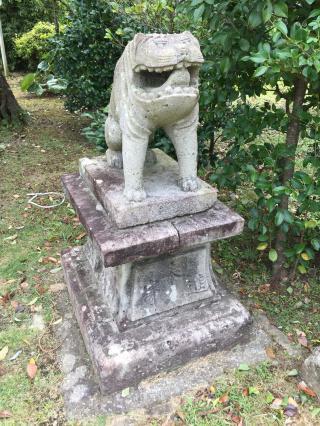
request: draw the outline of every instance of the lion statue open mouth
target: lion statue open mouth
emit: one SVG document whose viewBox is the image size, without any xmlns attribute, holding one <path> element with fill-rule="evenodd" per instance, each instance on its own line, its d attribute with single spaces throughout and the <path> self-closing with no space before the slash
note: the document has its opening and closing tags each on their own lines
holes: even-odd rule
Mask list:
<svg viewBox="0 0 320 426">
<path fill-rule="evenodd" d="M 143 186 L 143 169 L 145 160 L 152 161 L 152 152 L 147 150 L 150 141 L 157 128 L 163 128 L 175 147 L 178 159 L 180 175 L 179 184 L 183 191 L 197 191 L 197 139 L 199 84 L 199 71 L 203 58 L 198 41 L 189 31 L 179 34 L 137 34 L 134 38 L 126 47 L 115 68 L 114 79 L 108 114 L 105 127 L 106 142 L 108 147 L 107 154 L 108 165 L 124 169 L 125 188 L 124 193 L 129 201 L 142 201 L 146 196 Z"/>
</svg>

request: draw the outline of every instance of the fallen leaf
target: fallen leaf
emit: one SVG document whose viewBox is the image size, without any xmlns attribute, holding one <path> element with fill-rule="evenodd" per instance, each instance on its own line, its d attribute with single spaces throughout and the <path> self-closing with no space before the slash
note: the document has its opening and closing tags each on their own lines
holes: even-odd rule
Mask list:
<svg viewBox="0 0 320 426">
<path fill-rule="evenodd" d="M 50 273 L 54 274 L 62 270 L 62 267 L 56 267 L 58 268 L 54 268 L 50 270 Z"/>
<path fill-rule="evenodd" d="M 276 357 L 275 353 L 274 352 L 272 347 L 267 347 L 266 349 L 266 353 L 269 358 L 271 359 L 275 359 Z"/>
<path fill-rule="evenodd" d="M 178 419 L 182 420 L 184 423 L 186 419 L 185 418 L 184 414 L 179 410 L 178 409 L 175 413 L 175 416 L 179 418 Z"/>
<path fill-rule="evenodd" d="M 22 282 L 20 285 L 20 287 L 24 290 L 26 290 L 29 286 L 28 282 L 24 281 L 26 282 Z"/>
<path fill-rule="evenodd" d="M 123 397 L 125 397 L 129 396 L 130 392 L 130 388 L 128 387 L 124 389 L 123 389 L 121 393 L 122 398 Z"/>
<path fill-rule="evenodd" d="M 36 297 L 30 301 L 27 305 L 29 306 L 33 305 L 37 302 L 38 298 L 39 297 Z"/>
<path fill-rule="evenodd" d="M 59 318 L 59 319 L 53 322 L 52 325 L 56 325 L 62 322 L 62 318 Z"/>
<path fill-rule="evenodd" d="M 232 421 L 238 425 L 242 422 L 242 420 L 240 416 L 236 415 L 232 415 L 231 418 Z"/>
<path fill-rule="evenodd" d="M 55 283 L 57 284 L 53 284 L 49 286 L 49 291 L 50 293 L 54 293 L 59 292 L 65 290 L 66 287 L 64 283 Z"/>
<path fill-rule="evenodd" d="M 0 354 L 0 361 L 3 361 L 6 357 L 9 350 L 9 347 L 7 346 L 5 346 L 1 349 Z"/>
<path fill-rule="evenodd" d="M 306 337 L 305 333 L 300 332 L 302 333 L 298 335 L 298 341 L 300 344 L 301 345 L 307 348 L 308 348 L 308 341 Z"/>
<path fill-rule="evenodd" d="M 250 366 L 249 368 L 248 364 L 244 363 L 241 363 L 238 368 L 239 371 L 246 371 L 250 370 Z"/>
<path fill-rule="evenodd" d="M 242 391 L 242 395 L 246 397 L 249 395 L 249 389 L 248 388 L 244 388 Z"/>
<path fill-rule="evenodd" d="M 310 388 L 308 387 L 304 381 L 301 381 L 297 386 L 299 390 L 300 390 L 306 394 L 312 397 L 316 397 L 317 396 L 315 392 Z"/>
<path fill-rule="evenodd" d="M 47 289 L 44 285 L 40 284 L 37 284 L 35 287 L 35 288 L 40 295 L 44 294 L 47 290 Z"/>
<path fill-rule="evenodd" d="M 4 241 L 14 241 L 18 236 L 19 235 L 15 234 L 14 235 L 4 238 Z"/>
<path fill-rule="evenodd" d="M 270 406 L 271 409 L 276 409 L 276 410 L 281 408 L 282 404 L 282 399 L 280 398 L 275 398 Z"/>
<path fill-rule="evenodd" d="M 12 417 L 12 413 L 10 411 L 4 410 L 5 411 L 0 411 L 0 418 L 8 418 Z"/>
<path fill-rule="evenodd" d="M 287 374 L 287 376 L 292 377 L 297 376 L 298 374 L 298 373 L 297 369 L 294 369 L 290 370 Z"/>
<path fill-rule="evenodd" d="M 294 406 L 298 407 L 298 403 L 291 397 L 289 397 L 288 400 L 288 404 L 294 405 Z"/>
<path fill-rule="evenodd" d="M 12 361 L 18 358 L 22 352 L 22 350 L 18 350 L 14 355 L 9 358 L 9 361 Z"/>
<path fill-rule="evenodd" d="M 270 284 L 266 284 L 259 286 L 258 291 L 260 293 L 264 294 L 269 292 L 270 290 Z"/>
<path fill-rule="evenodd" d="M 297 415 L 298 413 L 298 409 L 295 405 L 291 404 L 289 404 L 285 407 L 284 412 L 284 414 L 288 417 L 293 417 Z"/>
<path fill-rule="evenodd" d="M 33 380 L 37 372 L 38 367 L 37 366 L 35 361 L 34 358 L 31 358 L 27 366 L 27 371 L 28 377 L 32 380 Z"/>
<path fill-rule="evenodd" d="M 76 237 L 76 240 L 80 240 L 86 236 L 87 234 L 88 233 L 84 232 L 80 234 Z"/>
<path fill-rule="evenodd" d="M 3 279 L 0 279 L 0 285 L 6 285 L 14 283 L 16 280 L 14 279 L 7 280 Z"/>
<path fill-rule="evenodd" d="M 216 390 L 215 386 L 211 385 L 213 386 L 210 386 L 209 391 L 212 395 L 213 394 L 217 391 Z"/>
<path fill-rule="evenodd" d="M 223 404 L 227 403 L 229 401 L 229 397 L 227 393 L 226 393 L 219 398 L 219 402 Z"/>
</svg>

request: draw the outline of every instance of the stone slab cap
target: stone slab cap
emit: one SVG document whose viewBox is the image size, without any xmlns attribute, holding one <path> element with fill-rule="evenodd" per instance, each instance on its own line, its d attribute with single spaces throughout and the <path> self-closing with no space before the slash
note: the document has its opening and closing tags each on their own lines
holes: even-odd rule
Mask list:
<svg viewBox="0 0 320 426">
<path fill-rule="evenodd" d="M 101 205 L 93 195 L 79 174 L 69 174 L 62 177 L 62 181 L 66 194 L 77 213 L 90 238 L 98 247 L 104 261 L 104 266 L 114 266 L 145 258 L 156 256 L 188 247 L 234 236 L 242 232 L 244 224 L 243 218 L 222 203 L 217 200 L 212 208 L 204 212 L 179 218 L 171 221 L 167 220 L 125 229 L 118 229 Z"/>
<path fill-rule="evenodd" d="M 228 295 L 223 295 L 218 303 L 210 298 L 197 304 L 191 303 L 178 311 L 174 309 L 163 314 L 153 315 L 151 321 L 143 323 L 138 326 L 121 331 L 118 327 L 102 298 L 88 262 L 83 254 L 81 246 L 65 252 L 62 258 L 62 262 L 69 293 L 88 353 L 90 354 L 102 393 L 109 394 L 127 387 L 136 385 L 145 378 L 164 370 L 169 370 L 186 363 L 191 359 L 234 345 L 247 334 L 251 320 L 248 312 L 237 300 Z"/>
<path fill-rule="evenodd" d="M 138 202 L 128 201 L 123 193 L 124 187 L 123 170 L 109 167 L 105 155 L 94 159 L 84 158 L 80 160 L 80 173 L 98 200 L 108 212 L 119 228 L 125 228 L 142 224 L 155 222 L 204 211 L 213 206 L 217 198 L 217 190 L 198 178 L 199 189 L 195 192 L 185 192 L 178 186 L 179 170 L 177 162 L 159 149 L 154 149 L 157 161 L 144 169 L 144 187 L 148 196 L 144 201 Z"/>
</svg>

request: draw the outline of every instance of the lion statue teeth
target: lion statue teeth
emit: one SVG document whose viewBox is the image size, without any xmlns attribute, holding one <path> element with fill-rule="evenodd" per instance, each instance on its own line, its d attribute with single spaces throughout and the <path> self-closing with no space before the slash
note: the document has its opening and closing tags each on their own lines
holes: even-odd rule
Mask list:
<svg viewBox="0 0 320 426">
<path fill-rule="evenodd" d="M 197 178 L 197 138 L 199 85 L 199 69 L 204 60 L 197 39 L 189 32 L 184 32 L 180 34 L 138 34 L 128 44 L 116 65 L 108 115 L 105 125 L 105 136 L 108 149 L 106 155 L 109 166 L 116 168 L 123 168 L 125 185 L 124 194 L 128 200 L 138 202 L 143 200 L 147 197 L 143 187 L 143 171 L 145 161 L 150 162 L 155 161 L 155 156 L 152 151 L 148 151 L 148 145 L 157 128 L 162 128 L 174 145 L 178 160 L 180 177 L 178 183 L 183 191 L 196 191 L 198 187 Z"/>
</svg>

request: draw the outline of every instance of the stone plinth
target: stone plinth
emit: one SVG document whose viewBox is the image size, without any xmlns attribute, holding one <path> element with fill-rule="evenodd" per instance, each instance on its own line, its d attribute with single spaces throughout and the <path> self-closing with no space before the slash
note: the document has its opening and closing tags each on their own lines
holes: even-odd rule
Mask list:
<svg viewBox="0 0 320 426">
<path fill-rule="evenodd" d="M 129 202 L 123 194 L 124 186 L 123 170 L 112 168 L 108 165 L 106 157 L 99 157 L 91 160 L 86 158 L 80 160 L 80 174 L 97 199 L 108 212 L 113 220 L 119 228 L 125 228 L 142 224 L 154 222 L 203 211 L 211 207 L 217 199 L 217 191 L 202 180 L 198 179 L 199 188 L 197 192 L 184 192 L 178 187 L 179 173 L 178 164 L 159 149 L 152 150 L 156 157 L 155 163 L 145 167 L 144 174 L 144 187 L 148 197 L 142 202 Z"/>
<path fill-rule="evenodd" d="M 169 370 L 183 364 L 192 359 L 233 345 L 246 334 L 250 319 L 249 314 L 239 302 L 225 292 L 217 280 L 211 268 L 210 242 L 238 234 L 243 230 L 243 219 L 217 200 L 212 206 L 212 191 L 202 198 L 203 193 L 184 193 L 178 189 L 181 205 L 189 198 L 191 211 L 200 203 L 204 209 L 206 198 L 211 200 L 206 210 L 198 213 L 170 217 L 167 210 L 167 219 L 127 228 L 118 227 L 115 218 L 115 209 L 111 212 L 108 206 L 121 206 L 113 195 L 120 196 L 121 178 L 117 185 L 110 174 L 96 166 L 105 160 L 98 159 L 91 170 L 90 162 L 81 162 L 81 175 L 75 174 L 63 176 L 63 184 L 66 192 L 88 234 L 88 240 L 85 246 L 67 250 L 61 258 L 70 296 L 87 350 L 90 355 L 102 393 L 109 394 L 137 384 L 142 380 L 163 370 Z M 156 200 L 151 197 L 144 209 L 151 210 L 157 205 Z M 143 211 L 139 203 L 131 203 L 137 209 Z M 115 191 L 106 203 L 107 194 L 111 195 L 115 187 Z M 103 174 L 103 185 L 98 182 Z M 148 177 L 144 185 L 148 189 Z M 98 176 L 93 175 L 98 169 Z"/>
</svg>

